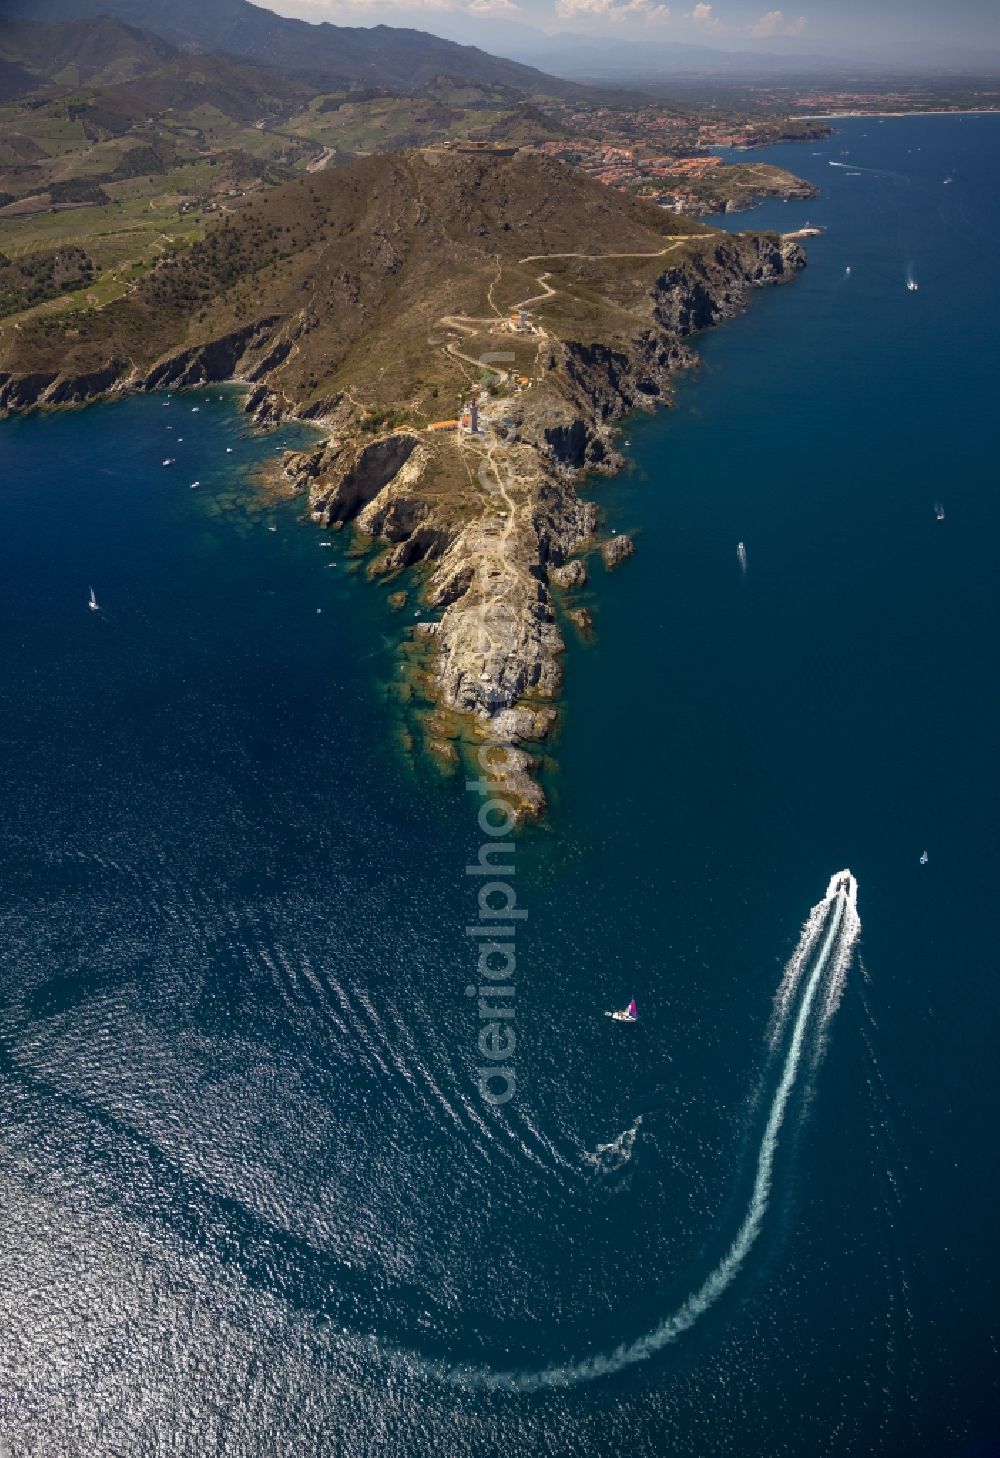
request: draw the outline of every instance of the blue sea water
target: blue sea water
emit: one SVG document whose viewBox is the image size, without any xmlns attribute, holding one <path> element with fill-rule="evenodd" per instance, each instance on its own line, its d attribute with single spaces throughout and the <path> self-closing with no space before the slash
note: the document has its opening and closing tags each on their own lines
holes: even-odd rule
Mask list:
<svg viewBox="0 0 1000 1458">
<path fill-rule="evenodd" d="M 698 343 L 702 366 L 680 385 L 676 410 L 629 424 L 633 468 L 592 488 L 614 528 L 635 532 L 637 555 L 592 591 L 597 640 L 569 642 L 565 720 L 548 772 L 549 822 L 517 842 L 516 1096 L 497 1110 L 479 1097 L 474 951 L 478 797 L 400 749 L 396 646 L 404 626 L 349 555 L 250 480 L 276 442 L 250 436 L 228 391 L 147 398 L 0 425 L 0 660 L 3 674 L 0 1079 L 2 1366 L 0 1435 L 14 1454 L 685 1455 L 986 1455 L 1000 1451 L 997 1357 L 996 846 L 1000 507 L 993 431 L 997 378 L 1000 117 L 842 122 L 834 139 L 765 154 L 822 185 L 823 198 L 725 220 L 726 227 L 824 225 L 803 275 Z M 848 947 L 828 883 L 845 866 L 856 876 L 861 938 Z M 642 1020 L 626 1029 L 601 1015 L 636 994 Z M 786 975 L 812 906 L 819 935 Z"/>
</svg>

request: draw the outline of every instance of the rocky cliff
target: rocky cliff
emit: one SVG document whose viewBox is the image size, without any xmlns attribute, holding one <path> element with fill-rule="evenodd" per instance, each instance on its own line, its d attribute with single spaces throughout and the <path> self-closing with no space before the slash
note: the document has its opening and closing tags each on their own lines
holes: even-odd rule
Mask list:
<svg viewBox="0 0 1000 1458">
<path fill-rule="evenodd" d="M 549 337 L 538 341 L 540 388 L 515 391 L 503 399 L 503 414 L 482 440 L 451 433 L 446 449 L 477 475 L 483 493 L 471 517 L 439 483 L 441 452 L 430 449 L 404 429 L 358 448 L 334 442 L 288 462 L 288 471 L 307 492 L 313 520 L 324 525 L 352 520 L 363 534 L 387 546 L 372 563 L 373 575 L 425 563 L 421 600 L 441 614 L 414 630 L 430 642 L 432 696 L 438 703 L 468 716 L 477 736 L 508 745 L 505 782 L 522 815 L 537 814 L 544 805 L 531 750 L 549 734 L 556 717 L 553 705 L 561 686 L 564 643 L 552 597 L 582 586 L 588 577 L 582 558 L 572 555 L 594 544 L 598 510 L 577 495 L 576 484 L 587 469 L 612 471 L 622 463 L 615 447 L 615 423 L 631 411 L 669 402 L 672 375 L 695 360 L 683 339 L 744 309 L 752 288 L 789 279 L 805 260 L 799 247 L 769 235 L 719 239 L 654 278 L 632 336 L 611 344 Z M 612 569 L 635 550 L 631 538 L 617 537 L 605 543 L 604 562 Z M 589 613 L 564 602 L 581 626 L 590 626 Z"/>
<path fill-rule="evenodd" d="M 236 223 L 227 217 L 187 254 L 168 260 L 114 305 L 0 336 L 0 411 L 73 404 L 127 390 L 183 388 L 230 379 L 247 384 L 246 410 L 262 425 L 293 415 L 326 428 L 324 445 L 286 460 L 285 473 L 307 494 L 311 518 L 324 529 L 350 523 L 370 547 L 369 576 L 388 579 L 416 567 L 427 620 L 416 625 L 427 697 L 463 725 L 465 738 L 507 743 L 507 784 L 521 814 L 538 813 L 544 800 L 533 773 L 532 749 L 551 731 L 561 682 L 563 641 L 554 598 L 580 588 L 584 569 L 573 556 L 595 543 L 597 512 L 575 491 L 582 472 L 617 470 L 616 425 L 626 413 L 668 402 L 674 373 L 692 363 L 688 337 L 743 310 L 754 287 L 789 279 L 805 260 L 797 244 L 773 234 L 724 235 L 612 192 L 549 159 L 510 153 L 463 155 L 433 149 L 361 162 L 251 200 Z M 478 389 L 482 428 L 467 432 L 438 419 Z M 581 627 L 591 623 L 586 607 L 564 596 L 566 610 Z"/>
</svg>

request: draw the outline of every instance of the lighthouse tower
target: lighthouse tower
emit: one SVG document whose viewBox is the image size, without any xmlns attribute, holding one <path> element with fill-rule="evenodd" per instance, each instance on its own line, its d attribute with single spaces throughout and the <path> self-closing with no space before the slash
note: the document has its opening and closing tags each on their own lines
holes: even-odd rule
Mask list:
<svg viewBox="0 0 1000 1458">
<path fill-rule="evenodd" d="M 477 393 L 473 391 L 468 402 L 463 408 L 460 419 L 461 427 L 473 435 L 479 433 L 479 422 Z"/>
</svg>

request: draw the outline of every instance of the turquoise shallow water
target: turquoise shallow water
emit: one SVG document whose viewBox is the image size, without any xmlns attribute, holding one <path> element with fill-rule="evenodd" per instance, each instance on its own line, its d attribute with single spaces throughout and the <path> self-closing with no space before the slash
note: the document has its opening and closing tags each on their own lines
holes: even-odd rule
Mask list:
<svg viewBox="0 0 1000 1458">
<path fill-rule="evenodd" d="M 636 532 L 638 555 L 594 590 L 597 642 L 571 645 L 549 825 L 518 843 L 517 1095 L 497 1113 L 479 1099 L 470 938 L 476 887 L 463 871 L 481 843 L 475 796 L 398 755 L 385 696 L 401 623 L 289 504 L 263 507 L 244 475 L 275 443 L 250 439 L 226 394 L 148 398 L 0 426 L 0 613 L 4 701 L 0 1124 L 5 1352 L 0 1431 L 16 1454 L 780 1454 L 987 1455 L 1000 1448 L 995 1351 L 995 958 L 998 522 L 994 439 L 998 118 L 846 122 L 831 143 L 772 154 L 824 186 L 818 203 L 775 205 L 727 225 L 827 224 L 802 276 L 699 344 L 704 366 L 681 386 L 677 409 L 629 427 L 634 469 L 594 488 L 613 526 Z M 773 1000 L 809 912 L 842 866 L 856 875 L 861 938 L 848 948 L 836 896 L 820 912 L 782 1021 Z M 623 1030 L 600 1015 L 636 993 L 643 1022 Z M 760 1188 L 761 1161 L 786 1073 L 787 1093 Z M 673 1341 L 649 1339 L 687 1310 Z M 838 1007 L 837 949 L 849 960 Z"/>
</svg>

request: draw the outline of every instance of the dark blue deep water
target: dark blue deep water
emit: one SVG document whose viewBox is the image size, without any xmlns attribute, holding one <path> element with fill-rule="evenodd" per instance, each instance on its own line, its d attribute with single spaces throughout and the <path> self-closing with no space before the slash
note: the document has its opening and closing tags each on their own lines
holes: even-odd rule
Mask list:
<svg viewBox="0 0 1000 1458">
<path fill-rule="evenodd" d="M 771 206 L 726 226 L 826 225 L 800 278 L 699 343 L 703 366 L 680 385 L 676 410 L 629 425 L 634 469 L 594 488 L 612 526 L 636 533 L 637 556 L 591 589 L 598 637 L 567 652 L 566 718 L 548 776 L 550 821 L 517 843 L 516 1096 L 497 1111 L 479 1098 L 473 950 L 478 798 L 403 750 L 394 653 L 403 625 L 349 557 L 250 479 L 276 442 L 249 438 L 230 395 L 150 397 L 0 425 L 0 655 L 3 713 L 0 1064 L 0 1437 L 14 1455 L 669 1455 L 983 1457 L 1000 1452 L 996 1306 L 998 637 L 1000 513 L 996 442 L 1000 118 L 848 121 L 833 140 L 770 154 L 823 186 L 819 202 Z M 846 866 L 856 878 L 860 936 L 829 883 Z M 636 994 L 643 1021 L 624 1029 L 601 1015 Z M 799 943 L 812 906 L 816 940 Z"/>
</svg>

